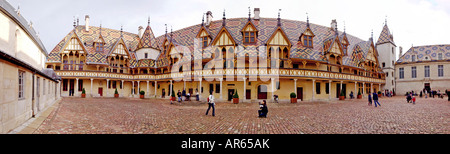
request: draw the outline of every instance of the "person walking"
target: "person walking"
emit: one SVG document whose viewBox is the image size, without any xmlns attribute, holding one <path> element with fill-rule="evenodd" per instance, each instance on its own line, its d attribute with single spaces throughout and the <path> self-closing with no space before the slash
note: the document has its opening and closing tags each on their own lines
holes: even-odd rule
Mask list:
<svg viewBox="0 0 450 154">
<path fill-rule="evenodd" d="M 415 106 L 416 97 L 414 95 L 412 98 L 412 102 Z"/>
<path fill-rule="evenodd" d="M 371 106 L 372 104 L 372 98 L 370 92 L 368 95 L 368 105 Z"/>
<path fill-rule="evenodd" d="M 407 98 L 406 96 L 407 102 L 408 103 L 410 103 L 412 99 L 412 98 L 410 93 L 407 93 Z"/>
<path fill-rule="evenodd" d="M 381 106 L 379 102 L 378 101 L 378 97 L 377 93 L 374 92 L 373 95 L 373 101 L 375 105 L 376 108 L 378 103 L 378 106 Z"/>
<path fill-rule="evenodd" d="M 208 113 L 211 107 L 212 107 L 212 116 L 215 116 L 215 109 L 214 105 L 215 107 L 214 97 L 212 93 L 212 91 L 211 91 L 209 96 L 208 99 L 208 108 L 205 115 L 208 115 Z"/>
</svg>

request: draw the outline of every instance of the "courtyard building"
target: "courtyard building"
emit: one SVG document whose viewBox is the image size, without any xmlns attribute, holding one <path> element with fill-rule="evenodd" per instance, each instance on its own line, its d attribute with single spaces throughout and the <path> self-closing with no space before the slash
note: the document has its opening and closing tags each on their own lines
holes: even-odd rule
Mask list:
<svg viewBox="0 0 450 154">
<path fill-rule="evenodd" d="M 413 91 L 418 94 L 425 89 L 426 89 L 428 93 L 431 91 L 436 91 L 442 94 L 447 90 L 450 90 L 450 78 L 448 74 L 450 71 L 450 45 L 428 45 L 424 46 L 414 46 L 409 49 L 406 53 L 400 56 L 396 63 L 396 83 L 397 94 L 403 95 L 407 92 Z"/>
<path fill-rule="evenodd" d="M 58 78 L 53 70 L 44 68 L 47 56 L 47 52 L 39 38 L 38 34 L 34 31 L 32 22 L 27 22 L 25 18 L 20 14 L 20 9 L 13 8 L 9 3 L 4 0 L 0 0 L 0 90 L 0 133 L 7 133 L 31 118 L 39 114 L 46 108 L 50 106 L 59 99 L 59 83 Z"/>
<path fill-rule="evenodd" d="M 278 18 L 264 18 L 259 16 L 261 9 L 255 8 L 253 18 L 249 12 L 248 17 L 227 19 L 224 11 L 222 19 L 213 20 L 212 12 L 208 11 L 199 24 L 168 32 L 167 27 L 164 35 L 155 37 L 148 19 L 146 28 L 139 26 L 136 34 L 89 24 L 90 17 L 85 15 L 85 26 L 74 22 L 73 28 L 54 48 L 48 55 L 45 67 L 53 69 L 62 79 L 61 96 L 79 96 L 84 88 L 88 97 L 113 97 L 116 88 L 120 97 L 138 97 L 139 91 L 145 91 L 145 97 L 168 98 L 172 93 L 185 90 L 192 95 L 199 93 L 201 100 L 205 100 L 211 91 L 218 100 L 228 101 L 236 91 L 241 102 L 252 102 L 264 99 L 272 100 L 278 94 L 280 101 L 289 101 L 291 92 L 296 93 L 299 101 L 326 100 L 337 99 L 341 92 L 348 98 L 351 90 L 355 96 L 359 91 L 364 95 L 370 92 L 379 91 L 386 84 L 385 75 L 379 62 L 379 53 L 391 52 L 391 48 L 376 48 L 373 38 L 364 40 L 348 34 L 344 31 L 338 31 L 337 21 L 333 19 L 329 27 L 310 23 L 309 18 L 305 16 L 306 22 L 282 19 L 279 12 Z"/>
</svg>

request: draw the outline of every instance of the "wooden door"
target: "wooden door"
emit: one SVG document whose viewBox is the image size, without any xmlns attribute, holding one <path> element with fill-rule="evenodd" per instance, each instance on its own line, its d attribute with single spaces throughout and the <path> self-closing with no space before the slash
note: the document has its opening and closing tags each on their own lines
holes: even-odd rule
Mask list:
<svg viewBox="0 0 450 154">
<path fill-rule="evenodd" d="M 103 89 L 104 88 L 100 87 L 98 89 L 98 94 L 100 94 L 100 96 L 103 96 Z"/>
<path fill-rule="evenodd" d="M 251 90 L 250 89 L 246 89 L 246 98 L 244 99 L 251 99 Z"/>
<path fill-rule="evenodd" d="M 303 101 L 303 88 L 301 87 L 297 87 L 297 99 L 299 99 Z"/>
<path fill-rule="evenodd" d="M 259 85 L 258 88 L 258 99 L 267 99 L 267 86 L 265 85 Z"/>
</svg>

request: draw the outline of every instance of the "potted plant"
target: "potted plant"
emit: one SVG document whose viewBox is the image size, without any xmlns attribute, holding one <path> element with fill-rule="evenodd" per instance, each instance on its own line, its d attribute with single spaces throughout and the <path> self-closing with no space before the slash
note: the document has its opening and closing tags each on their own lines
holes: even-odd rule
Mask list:
<svg viewBox="0 0 450 154">
<path fill-rule="evenodd" d="M 141 90 L 143 91 L 138 92 L 140 93 L 140 98 L 143 99 L 144 99 L 145 91 Z"/>
<path fill-rule="evenodd" d="M 358 91 L 357 99 L 361 99 L 362 97 L 362 95 L 360 91 Z"/>
<path fill-rule="evenodd" d="M 345 94 L 342 92 L 341 91 L 339 98 L 339 100 L 345 100 Z"/>
<path fill-rule="evenodd" d="M 290 92 L 291 103 L 297 103 L 297 96 L 293 91 L 291 94 Z"/>
<path fill-rule="evenodd" d="M 235 94 L 233 96 L 233 102 L 234 104 L 238 104 L 239 102 L 239 97 L 237 91 L 238 90 L 235 90 Z"/>
<path fill-rule="evenodd" d="M 114 97 L 117 98 L 119 97 L 119 92 L 118 94 L 117 87 L 115 90 Z"/>
<path fill-rule="evenodd" d="M 378 97 L 381 97 L 382 96 L 381 93 L 382 95 L 381 91 L 378 91 Z"/>
<path fill-rule="evenodd" d="M 83 87 L 81 97 L 84 98 L 86 97 L 86 93 L 84 88 Z"/>
</svg>

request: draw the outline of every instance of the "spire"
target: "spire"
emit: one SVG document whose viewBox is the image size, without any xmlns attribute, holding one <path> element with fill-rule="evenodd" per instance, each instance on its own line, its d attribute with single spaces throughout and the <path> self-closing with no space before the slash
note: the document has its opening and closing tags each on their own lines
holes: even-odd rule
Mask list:
<svg viewBox="0 0 450 154">
<path fill-rule="evenodd" d="M 277 17 L 278 23 L 277 21 L 277 26 L 281 26 L 280 15 L 281 9 L 279 9 L 278 14 L 278 19 Z"/>
<path fill-rule="evenodd" d="M 123 36 L 123 25 L 121 25 L 121 27 L 120 34 L 122 38 Z"/>
<path fill-rule="evenodd" d="M 309 21 L 309 17 L 307 12 L 306 11 L 307 19 L 307 27 L 310 27 Z"/>
<path fill-rule="evenodd" d="M 248 17 L 249 22 L 251 19 L 251 12 L 250 7 L 248 7 L 249 10 Z"/>
<path fill-rule="evenodd" d="M 225 22 L 226 19 L 225 14 L 225 10 L 224 8 L 223 17 L 223 21 L 222 26 L 225 26 L 226 24 L 226 20 Z"/>
</svg>

